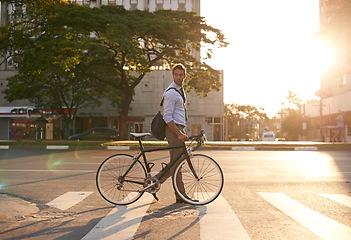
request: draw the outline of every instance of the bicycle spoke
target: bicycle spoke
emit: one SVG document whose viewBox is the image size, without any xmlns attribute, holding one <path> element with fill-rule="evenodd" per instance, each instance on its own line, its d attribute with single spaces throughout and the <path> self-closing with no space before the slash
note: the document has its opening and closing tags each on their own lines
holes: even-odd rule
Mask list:
<svg viewBox="0 0 351 240">
<path fill-rule="evenodd" d="M 128 155 L 122 154 L 117 154 L 105 160 L 100 166 L 97 173 L 96 180 L 98 189 L 101 195 L 108 201 L 114 204 L 118 204 L 123 205 L 131 203 L 135 201 L 140 198 L 142 194 L 139 190 L 143 188 L 144 179 L 146 176 L 145 170 L 138 160 L 126 175 L 126 173 L 129 168 L 134 161 L 132 157 Z"/>
<path fill-rule="evenodd" d="M 173 177 L 174 179 L 173 183 L 176 191 L 183 199 L 185 201 L 192 204 L 199 205 L 207 204 L 217 198 L 221 191 L 223 186 L 223 174 L 218 164 L 211 158 L 207 156 L 199 154 L 194 154 L 196 155 L 191 156 L 191 162 L 193 169 L 196 173 L 197 179 L 195 176 L 186 159 L 180 164 L 177 167 Z M 179 175 L 179 181 L 178 178 L 179 173 L 181 177 Z M 185 192 L 181 192 L 183 191 L 183 187 Z"/>
</svg>

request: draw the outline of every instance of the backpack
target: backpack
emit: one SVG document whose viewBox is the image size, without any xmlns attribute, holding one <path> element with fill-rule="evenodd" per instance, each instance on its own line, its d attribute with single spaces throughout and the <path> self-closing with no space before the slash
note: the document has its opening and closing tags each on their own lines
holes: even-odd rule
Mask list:
<svg viewBox="0 0 351 240">
<path fill-rule="evenodd" d="M 164 140 L 165 136 L 165 130 L 167 125 L 163 119 L 163 114 L 162 116 L 161 111 L 159 111 L 155 116 L 152 121 L 151 126 L 151 132 L 155 138 L 159 139 L 160 140 Z M 177 91 L 182 97 L 184 102 L 185 102 L 185 99 L 183 95 L 175 88 L 170 88 L 166 90 L 168 91 L 171 89 L 173 89 Z M 163 104 L 164 98 L 162 98 L 160 105 L 162 108 Z"/>
</svg>

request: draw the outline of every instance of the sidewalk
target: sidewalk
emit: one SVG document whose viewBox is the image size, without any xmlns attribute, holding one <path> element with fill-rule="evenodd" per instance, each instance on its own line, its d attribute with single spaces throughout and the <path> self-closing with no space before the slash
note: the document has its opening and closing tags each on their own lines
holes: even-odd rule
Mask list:
<svg viewBox="0 0 351 240">
<path fill-rule="evenodd" d="M 279 142 L 261 142 L 257 141 L 239 142 L 218 142 L 210 141 L 212 142 L 207 142 L 199 149 L 204 150 L 221 150 L 252 151 L 256 150 L 267 151 L 294 151 L 298 150 L 302 151 L 305 150 L 314 151 L 321 150 L 319 151 L 342 150 L 351 150 L 351 143 L 334 143 L 315 142 L 297 141 L 293 142 L 289 141 Z M 15 149 L 28 148 L 51 149 L 63 149 L 85 150 L 89 149 L 96 150 L 121 150 L 138 149 L 138 141 L 117 141 L 113 142 L 85 141 L 44 141 L 40 142 L 30 141 L 23 141 L 21 142 L 0 140 L 0 149 Z M 155 147 L 166 146 L 169 144 L 165 141 L 143 141 L 144 147 Z"/>
</svg>

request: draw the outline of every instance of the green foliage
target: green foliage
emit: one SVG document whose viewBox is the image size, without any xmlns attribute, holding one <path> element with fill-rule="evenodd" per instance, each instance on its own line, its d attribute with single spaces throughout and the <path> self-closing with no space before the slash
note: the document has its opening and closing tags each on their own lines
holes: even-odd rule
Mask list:
<svg viewBox="0 0 351 240">
<path fill-rule="evenodd" d="M 257 108 L 253 106 L 249 105 L 228 104 L 224 107 L 226 107 L 226 112 L 227 116 L 226 117 L 227 122 L 228 134 L 230 139 L 237 138 L 235 139 L 246 138 L 248 133 L 252 139 L 253 135 L 254 128 L 247 126 L 254 124 L 261 124 L 268 125 L 269 120 L 266 114 L 262 108 Z M 246 123 L 247 125 L 243 124 Z"/>
<path fill-rule="evenodd" d="M 289 90 L 288 93 L 288 94 L 285 98 L 287 99 L 286 108 L 290 110 L 294 109 L 297 110 L 295 109 L 300 109 L 302 101 L 301 100 L 298 95 L 294 92 Z"/>
<path fill-rule="evenodd" d="M 253 106 L 249 105 L 227 104 L 226 106 L 229 111 L 229 114 L 234 118 L 243 119 L 249 121 L 257 121 L 261 119 L 266 119 L 268 118 L 266 114 L 267 113 L 262 112 L 265 110 L 262 108 L 257 108 Z"/>
<path fill-rule="evenodd" d="M 99 8 L 91 8 L 58 0 L 42 1 L 26 0 L 27 10 L 25 16 L 19 11 L 7 27 L 0 27 L 0 43 L 5 43 L 6 50 L 18 67 L 19 74 L 9 79 L 8 88 L 5 92 L 9 101 L 20 99 L 30 99 L 33 103 L 46 105 L 51 108 L 56 107 L 71 109 L 78 109 L 83 103 L 97 103 L 100 96 L 108 96 L 113 103 L 119 106 L 122 137 L 126 137 L 126 126 L 125 121 L 128 115 L 129 107 L 133 99 L 134 90 L 146 74 L 151 72 L 152 66 L 159 65 L 171 65 L 181 62 L 188 67 L 189 72 L 186 85 L 188 91 L 194 90 L 205 95 L 213 90 L 218 90 L 221 86 L 219 80 L 219 73 L 206 64 L 196 60 L 191 53 L 195 50 L 199 51 L 201 42 L 206 44 L 208 56 L 212 52 L 211 47 L 224 47 L 228 44 L 220 30 L 207 25 L 203 18 L 189 12 L 164 10 L 155 12 L 139 11 L 127 11 L 121 6 L 103 6 Z"/>
<path fill-rule="evenodd" d="M 299 135 L 303 134 L 302 133 L 302 128 L 303 118 L 298 110 L 292 110 L 294 111 L 290 111 L 288 115 L 283 119 L 282 126 L 283 131 L 288 135 L 288 139 L 291 140 L 299 140 Z"/>
</svg>

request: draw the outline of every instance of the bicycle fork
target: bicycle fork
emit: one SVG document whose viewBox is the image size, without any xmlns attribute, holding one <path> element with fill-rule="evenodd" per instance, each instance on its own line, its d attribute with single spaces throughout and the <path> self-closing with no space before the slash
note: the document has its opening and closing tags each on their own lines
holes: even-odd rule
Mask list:
<svg viewBox="0 0 351 240">
<path fill-rule="evenodd" d="M 191 153 L 189 154 L 188 150 L 187 152 L 186 150 L 186 159 L 190 169 L 194 176 L 197 181 L 199 181 L 202 179 L 200 178 L 199 178 L 196 172 L 190 159 Z"/>
</svg>

